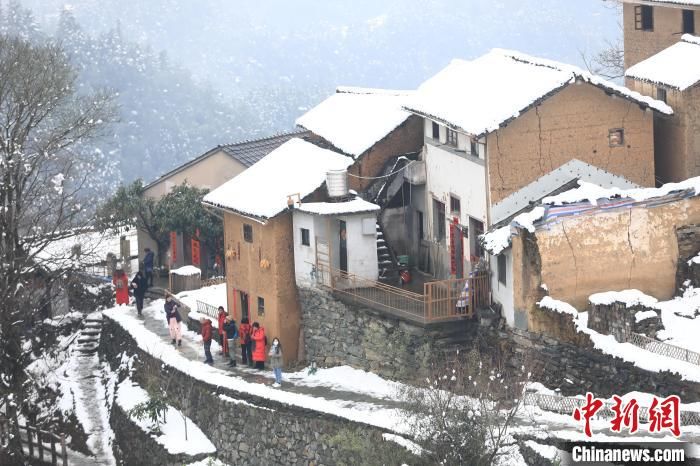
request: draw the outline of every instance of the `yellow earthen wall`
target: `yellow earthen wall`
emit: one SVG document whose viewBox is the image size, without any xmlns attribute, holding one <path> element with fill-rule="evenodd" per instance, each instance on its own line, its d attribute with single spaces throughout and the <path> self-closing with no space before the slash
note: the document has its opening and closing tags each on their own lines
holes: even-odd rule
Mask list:
<svg viewBox="0 0 700 466">
<path fill-rule="evenodd" d="M 573 159 L 578 159 L 644 186 L 654 186 L 653 112 L 643 110 L 636 104 L 624 98 L 608 95 L 601 89 L 586 83 L 569 85 L 537 106 L 524 113 L 504 127 L 487 136 L 487 154 L 489 186 L 492 204 L 500 201 L 505 197 Z M 609 147 L 609 129 L 623 128 L 625 141 L 622 147 Z"/>
<path fill-rule="evenodd" d="M 676 233 L 677 227 L 700 222 L 700 196 L 653 208 L 638 207 L 563 218 L 559 223 L 536 230 L 537 245 L 541 260 L 541 282 L 530 281 L 530 288 L 546 283 L 552 297 L 569 303 L 581 311 L 587 307 L 588 298 L 592 293 L 630 289 L 636 289 L 662 300 L 670 299 L 674 295 L 678 248 Z M 523 297 L 515 305 L 530 312 L 534 308 L 533 291 L 523 287 L 514 293 Z M 514 268 L 521 266 L 514 262 Z"/>
<path fill-rule="evenodd" d="M 227 298 L 229 314 L 235 312 L 236 322 L 240 323 L 241 311 L 238 290 L 244 291 L 249 294 L 250 323 L 257 321 L 265 328 L 270 343 L 274 337 L 279 337 L 282 344 L 286 362 L 296 360 L 299 338 L 300 309 L 294 277 L 292 216 L 288 213 L 284 213 L 264 225 L 235 214 L 227 212 L 224 217 L 224 228 L 226 251 L 235 251 L 236 258 L 227 257 Z M 243 224 L 250 224 L 253 229 L 253 243 L 245 242 L 243 235 Z M 265 315 L 258 315 L 258 297 L 265 298 Z M 261 266 L 261 260 L 269 261 L 269 269 Z"/>
<path fill-rule="evenodd" d="M 624 65 L 626 69 L 652 56 L 677 42 L 682 34 L 682 8 L 695 9 L 695 16 L 696 36 L 700 31 L 700 8 L 693 8 L 692 6 L 674 7 L 654 5 L 653 10 L 653 31 L 635 30 L 635 4 L 625 3 L 623 7 L 624 53 Z"/>
</svg>

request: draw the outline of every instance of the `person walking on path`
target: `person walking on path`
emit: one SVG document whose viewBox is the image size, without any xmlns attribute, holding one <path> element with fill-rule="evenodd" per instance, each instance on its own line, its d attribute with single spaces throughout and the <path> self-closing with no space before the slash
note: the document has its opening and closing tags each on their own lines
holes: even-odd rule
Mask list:
<svg viewBox="0 0 700 466">
<path fill-rule="evenodd" d="M 252 357 L 256 369 L 263 370 L 266 358 L 266 353 L 267 339 L 264 327 L 261 327 L 258 322 L 254 322 L 252 328 L 253 328 L 251 336 L 252 342 Z"/>
<path fill-rule="evenodd" d="M 202 342 L 204 347 L 205 359 L 204 363 L 212 365 L 214 361 L 211 354 L 212 332 L 212 324 L 210 320 L 204 317 L 200 318 Z"/>
<path fill-rule="evenodd" d="M 178 305 L 171 296 L 167 296 L 164 308 L 166 315 L 166 320 L 168 323 L 170 335 L 174 346 L 177 342 L 177 347 L 181 347 L 182 336 L 181 323 L 181 316 L 178 310 Z"/>
<path fill-rule="evenodd" d="M 113 275 L 113 283 L 115 287 L 116 291 L 116 303 L 118 306 L 123 304 L 128 306 L 129 300 L 129 284 L 128 277 L 122 268 L 121 264 L 117 264 L 116 268 Z"/>
<path fill-rule="evenodd" d="M 142 271 L 138 270 L 135 275 L 131 282 L 131 286 L 135 298 L 138 315 L 141 316 L 143 308 L 145 293 L 146 293 L 147 283 L 146 279 Z"/>
<path fill-rule="evenodd" d="M 153 285 L 154 258 L 154 253 L 149 248 L 145 248 L 144 251 L 145 254 L 143 263 L 144 265 L 145 275 L 147 282 L 147 287 L 152 287 Z"/>
<path fill-rule="evenodd" d="M 283 357 L 282 347 L 280 342 L 278 338 L 274 338 L 269 352 L 270 362 L 270 366 L 272 367 L 275 377 L 275 382 L 272 386 L 276 388 L 281 386 L 282 379 Z"/>
<path fill-rule="evenodd" d="M 228 315 L 225 310 L 223 306 L 218 306 L 218 333 L 220 349 L 219 354 L 221 355 L 228 356 L 229 350 L 227 338 L 225 336 L 224 326 L 226 319 Z"/>
<path fill-rule="evenodd" d="M 235 350 L 235 340 L 238 336 L 238 332 L 236 326 L 235 321 L 228 316 L 226 316 L 225 321 L 223 327 L 225 334 L 225 336 L 229 350 L 230 362 L 229 360 L 228 366 L 232 367 L 236 367 Z"/>
<path fill-rule="evenodd" d="M 252 367 L 253 363 L 252 358 L 252 341 L 250 337 L 252 329 L 247 318 L 243 318 L 241 321 L 241 324 L 239 328 L 239 340 L 241 348 L 242 360 L 242 365 L 248 365 Z"/>
</svg>

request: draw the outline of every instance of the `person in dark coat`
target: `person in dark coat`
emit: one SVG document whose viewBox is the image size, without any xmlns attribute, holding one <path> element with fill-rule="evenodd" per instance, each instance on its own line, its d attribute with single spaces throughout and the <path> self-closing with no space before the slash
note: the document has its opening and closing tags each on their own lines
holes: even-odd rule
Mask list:
<svg viewBox="0 0 700 466">
<path fill-rule="evenodd" d="M 145 273 L 148 288 L 153 286 L 154 257 L 154 252 L 149 249 L 151 248 L 145 248 L 144 250 L 145 254 L 144 261 L 143 261 Z"/>
<path fill-rule="evenodd" d="M 142 271 L 138 270 L 136 273 L 130 284 L 135 298 L 138 315 L 141 316 L 142 314 L 144 299 L 147 287 L 147 281 Z"/>
<path fill-rule="evenodd" d="M 213 358 L 211 354 L 212 332 L 212 324 L 210 320 L 204 317 L 200 318 L 202 342 L 204 347 L 205 359 L 204 363 L 209 364 L 213 364 Z"/>
<path fill-rule="evenodd" d="M 224 327 L 228 314 L 225 310 L 223 306 L 218 306 L 218 333 L 220 349 L 219 355 L 228 356 L 229 351 L 227 338 L 225 336 Z"/>
<path fill-rule="evenodd" d="M 223 328 L 227 342 L 228 348 L 231 349 L 235 349 L 235 340 L 238 336 L 238 332 L 236 326 L 235 321 L 228 316 L 226 316 Z M 230 349 L 229 353 L 230 361 L 228 365 L 232 367 L 236 367 L 235 351 Z"/>
<path fill-rule="evenodd" d="M 253 322 L 253 329 L 251 335 L 253 349 L 252 352 L 252 356 L 256 369 L 260 370 L 264 369 L 264 366 L 267 354 L 266 350 L 267 340 L 264 327 L 261 327 L 258 322 Z"/>
<path fill-rule="evenodd" d="M 168 324 L 173 346 L 177 343 L 178 348 L 182 346 L 181 341 L 182 337 L 181 322 L 181 316 L 178 310 L 178 306 L 172 296 L 167 296 L 164 308 L 166 316 L 166 321 Z"/>
<path fill-rule="evenodd" d="M 252 355 L 252 341 L 250 337 L 252 330 L 248 318 L 244 318 L 241 320 L 241 324 L 239 328 L 239 341 L 241 348 L 242 360 L 242 364 L 251 366 L 251 368 L 253 364 Z"/>
</svg>

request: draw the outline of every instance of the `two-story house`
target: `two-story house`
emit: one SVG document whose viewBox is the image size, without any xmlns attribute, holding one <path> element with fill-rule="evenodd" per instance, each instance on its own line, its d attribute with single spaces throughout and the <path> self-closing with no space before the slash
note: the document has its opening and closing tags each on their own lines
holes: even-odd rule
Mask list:
<svg viewBox="0 0 700 466">
<path fill-rule="evenodd" d="M 624 59 L 624 67 L 627 69 L 676 43 L 684 33 L 694 35 L 700 31 L 700 0 L 623 0 Z"/>
<path fill-rule="evenodd" d="M 572 66 L 511 51 L 496 49 L 472 61 L 454 60 L 444 69 L 421 85 L 404 107 L 424 121 L 425 211 L 417 217 L 422 219 L 423 242 L 430 255 L 429 272 L 439 278 L 465 275 L 482 256 L 478 237 L 489 227 L 518 211 L 518 203 L 512 203 L 514 194 L 573 160 L 610 174 L 608 180 L 624 179 L 639 186 L 654 186 L 654 114 L 669 116 L 673 110 L 664 103 L 612 83 Z"/>
</svg>

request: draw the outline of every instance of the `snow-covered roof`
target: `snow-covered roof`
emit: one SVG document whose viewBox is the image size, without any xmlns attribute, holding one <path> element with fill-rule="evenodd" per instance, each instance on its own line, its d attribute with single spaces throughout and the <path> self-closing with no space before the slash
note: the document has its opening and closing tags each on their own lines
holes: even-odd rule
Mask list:
<svg viewBox="0 0 700 466">
<path fill-rule="evenodd" d="M 591 74 L 574 66 L 539 58 L 508 50 L 496 49 L 472 61 L 455 59 L 445 68 L 422 84 L 414 95 L 406 98 L 406 109 L 417 114 L 440 122 L 476 137 L 490 133 L 558 90 L 578 80 L 589 83 L 641 105 L 665 114 L 672 114 L 673 110 L 666 104 Z"/>
<path fill-rule="evenodd" d="M 352 200 L 343 202 L 324 202 L 302 203 L 297 210 L 307 213 L 319 215 L 329 215 L 356 214 L 370 212 L 375 212 L 380 210 L 380 206 L 364 200 L 360 198 L 357 198 Z"/>
<path fill-rule="evenodd" d="M 589 302 L 594 305 L 610 305 L 617 302 L 624 304 L 628 307 L 632 307 L 638 305 L 650 308 L 654 308 L 659 300 L 636 289 L 627 289 L 629 290 L 603 292 L 593 294 L 589 296 Z"/>
<path fill-rule="evenodd" d="M 675 5 L 679 7 L 686 6 L 700 6 L 700 0 L 644 0 L 644 3 L 655 4 L 660 4 Z M 624 3 L 630 3 L 639 4 L 641 0 L 623 0 Z"/>
<path fill-rule="evenodd" d="M 170 272 L 171 274 L 183 276 L 188 276 L 201 275 L 201 269 L 191 265 L 187 265 L 176 269 L 171 269 Z"/>
<path fill-rule="evenodd" d="M 603 187 L 636 188 L 640 187 L 625 178 L 613 174 L 589 164 L 576 159 L 572 160 L 541 177 L 505 198 L 492 207 L 492 222 L 495 224 L 504 220 L 527 207 L 530 203 L 535 202 L 576 180 L 587 181 Z"/>
<path fill-rule="evenodd" d="M 297 119 L 296 124 L 322 137 L 338 149 L 349 155 L 356 157 L 362 154 L 400 125 L 409 117 L 410 113 L 401 108 L 406 98 L 412 91 L 397 91 L 374 89 L 339 87 L 338 91 Z"/>
<path fill-rule="evenodd" d="M 605 210 L 613 208 L 630 207 L 644 203 L 648 203 L 654 199 L 659 203 L 671 202 L 686 197 L 700 195 L 700 176 L 676 183 L 668 183 L 658 188 L 641 188 L 623 189 L 615 187 L 607 188 L 583 181 L 578 181 L 578 187 L 554 196 L 545 197 L 539 205 L 518 215 L 507 225 L 493 228 L 481 237 L 482 244 L 492 255 L 497 255 L 510 246 L 511 238 L 519 228 L 534 232 L 538 225 L 562 217 L 596 209 L 601 203 Z"/>
<path fill-rule="evenodd" d="M 629 68 L 625 73 L 626 77 L 671 87 L 682 91 L 700 82 L 700 38 L 684 33 L 680 41 L 645 60 Z"/>
<path fill-rule="evenodd" d="M 344 155 L 317 146 L 301 139 L 291 139 L 242 173 L 205 196 L 203 203 L 264 221 L 274 217 L 287 208 L 287 197 L 298 193 L 302 199 L 324 184 L 327 171 L 345 169 L 353 163 L 353 159 Z"/>
</svg>

